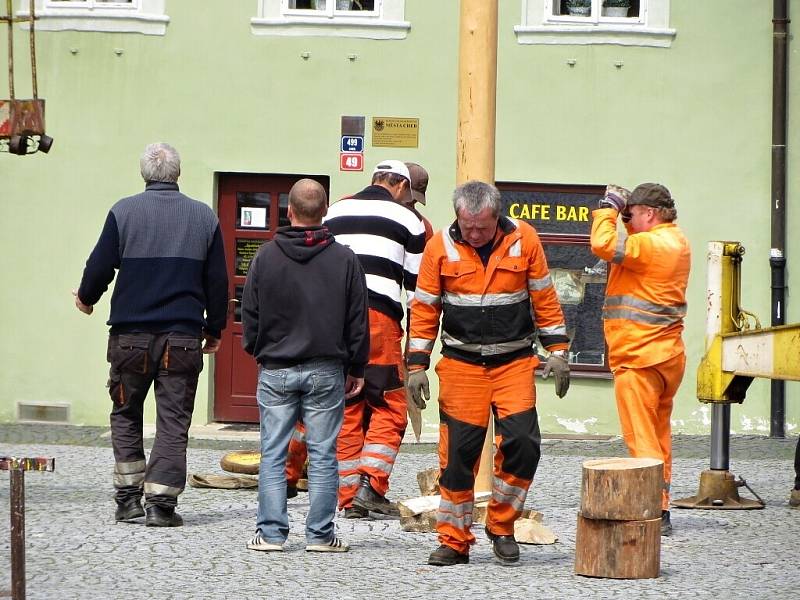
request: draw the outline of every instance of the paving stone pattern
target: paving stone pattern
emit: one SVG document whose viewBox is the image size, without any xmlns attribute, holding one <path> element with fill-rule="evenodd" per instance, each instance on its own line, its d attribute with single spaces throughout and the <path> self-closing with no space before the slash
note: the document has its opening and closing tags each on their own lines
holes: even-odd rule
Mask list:
<svg viewBox="0 0 800 600">
<path fill-rule="evenodd" d="M 674 536 L 663 539 L 661 578 L 635 581 L 584 578 L 574 575 L 574 547 L 582 460 L 589 456 L 624 456 L 624 447 L 618 438 L 607 441 L 545 440 L 542 461 L 527 504 L 544 513 L 544 521 L 559 537 L 552 546 L 523 546 L 520 564 L 506 568 L 495 561 L 481 526 L 474 527 L 478 542 L 471 552 L 471 564 L 443 569 L 426 565 L 428 553 L 437 546 L 435 534 L 404 533 L 395 519 L 337 520 L 340 535 L 353 546 L 349 554 L 305 554 L 303 524 L 308 507 L 305 493 L 289 501 L 291 531 L 285 554 L 247 552 L 244 544 L 254 530 L 257 496 L 254 490 L 212 490 L 187 488 L 178 507 L 187 525 L 173 529 L 145 528 L 143 524 L 114 524 L 111 476 L 113 458 L 101 428 L 0 426 L 0 455 L 55 456 L 56 472 L 26 474 L 27 594 L 30 599 L 262 598 L 331 599 L 456 597 L 461 598 L 796 598 L 800 587 L 800 561 L 796 549 L 800 533 L 800 511 L 786 506 L 792 481 L 795 438 L 784 440 L 737 436 L 731 442 L 731 471 L 746 478 L 768 504 L 763 511 L 696 511 L 673 509 Z M 707 436 L 681 436 L 676 439 L 674 498 L 696 494 L 700 471 L 708 467 Z M 389 496 L 394 499 L 417 496 L 416 473 L 438 463 L 432 446 L 404 447 L 399 455 Z M 10 589 L 9 492 L 7 473 L 0 473 L 0 593 Z M 190 473 L 219 473 L 220 448 L 192 439 L 188 456 Z M 225 449 L 236 449 L 237 443 L 225 442 Z"/>
</svg>

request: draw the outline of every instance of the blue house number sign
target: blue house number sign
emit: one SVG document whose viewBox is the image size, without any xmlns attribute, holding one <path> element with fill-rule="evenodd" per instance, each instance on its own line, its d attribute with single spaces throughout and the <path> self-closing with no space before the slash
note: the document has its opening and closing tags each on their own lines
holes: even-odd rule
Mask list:
<svg viewBox="0 0 800 600">
<path fill-rule="evenodd" d="M 364 136 L 341 136 L 341 152 L 359 152 L 359 153 L 364 151 Z"/>
</svg>

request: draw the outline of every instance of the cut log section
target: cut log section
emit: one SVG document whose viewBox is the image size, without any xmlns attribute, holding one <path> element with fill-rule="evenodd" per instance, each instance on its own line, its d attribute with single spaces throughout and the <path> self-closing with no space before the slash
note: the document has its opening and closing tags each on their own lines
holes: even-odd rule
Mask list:
<svg viewBox="0 0 800 600">
<path fill-rule="evenodd" d="M 400 514 L 400 523 L 403 530 L 409 532 L 436 532 L 436 518 L 441 496 L 435 495 L 433 496 L 425 496 L 403 500 L 397 503 Z M 491 492 L 479 492 L 475 494 L 475 504 L 486 503 L 491 495 Z"/>
<path fill-rule="evenodd" d="M 581 515 L 588 519 L 635 521 L 654 519 L 661 516 L 661 500 L 663 485 L 663 461 L 651 458 L 605 458 L 588 460 L 583 463 L 581 494 Z"/>
<path fill-rule="evenodd" d="M 579 575 L 593 577 L 631 579 L 658 578 L 660 570 L 661 519 L 633 521 L 595 520 L 578 515 L 576 542 L 575 572 Z"/>
<path fill-rule="evenodd" d="M 557 540 L 557 538 L 551 529 L 550 529 L 541 522 L 542 514 L 537 512 L 537 517 L 531 518 L 521 518 L 514 522 L 514 536 L 516 541 L 521 544 L 544 545 L 554 544 Z"/>
<path fill-rule="evenodd" d="M 254 475 L 259 473 L 260 461 L 260 451 L 233 451 L 225 454 L 220 461 L 220 467 L 224 470 L 229 472 Z"/>
</svg>

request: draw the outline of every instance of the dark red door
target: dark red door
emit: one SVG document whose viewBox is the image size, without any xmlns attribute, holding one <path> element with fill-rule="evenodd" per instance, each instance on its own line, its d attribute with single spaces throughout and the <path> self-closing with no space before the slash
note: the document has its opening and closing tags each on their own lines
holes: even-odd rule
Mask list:
<svg viewBox="0 0 800 600">
<path fill-rule="evenodd" d="M 223 332 L 221 348 L 215 358 L 215 382 L 214 419 L 218 421 L 258 423 L 259 419 L 255 397 L 257 378 L 257 364 L 242 348 L 241 301 L 247 270 L 260 245 L 271 238 L 277 228 L 289 224 L 287 217 L 288 191 L 299 178 L 308 177 L 318 180 L 328 191 L 330 179 L 326 176 L 281 175 L 221 174 L 219 180 L 219 192 L 218 213 L 224 241 L 229 280 L 229 306 L 227 327 Z"/>
</svg>

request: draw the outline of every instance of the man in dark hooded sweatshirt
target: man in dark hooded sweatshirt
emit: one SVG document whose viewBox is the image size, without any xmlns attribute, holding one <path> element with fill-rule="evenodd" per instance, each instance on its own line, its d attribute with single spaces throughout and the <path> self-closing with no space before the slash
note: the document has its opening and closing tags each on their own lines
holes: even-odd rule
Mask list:
<svg viewBox="0 0 800 600">
<path fill-rule="evenodd" d="M 338 243 L 321 223 L 327 211 L 327 197 L 321 184 L 309 179 L 301 179 L 290 189 L 288 213 L 291 226 L 278 229 L 273 240 L 264 244 L 250 266 L 242 300 L 243 347 L 259 364 L 257 398 L 260 415 L 261 451 L 257 529 L 246 548 L 259 551 L 282 551 L 289 529 L 286 501 L 286 463 L 289 440 L 300 416 L 305 424 L 309 459 L 308 471 L 310 507 L 306 522 L 306 551 L 345 552 L 350 547 L 335 535 L 333 520 L 337 504 L 338 470 L 336 455 L 337 437 L 343 421 L 345 399 L 361 393 L 369 351 L 367 292 L 365 275 L 355 254 L 348 248 Z"/>
</svg>

